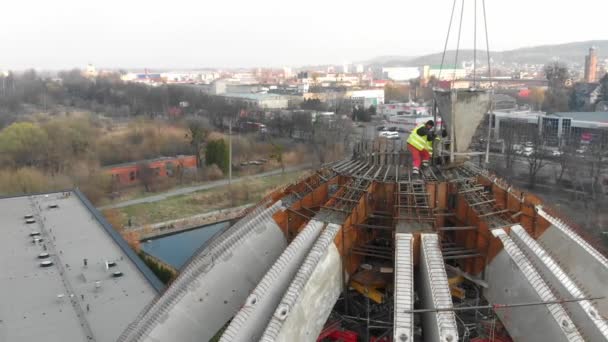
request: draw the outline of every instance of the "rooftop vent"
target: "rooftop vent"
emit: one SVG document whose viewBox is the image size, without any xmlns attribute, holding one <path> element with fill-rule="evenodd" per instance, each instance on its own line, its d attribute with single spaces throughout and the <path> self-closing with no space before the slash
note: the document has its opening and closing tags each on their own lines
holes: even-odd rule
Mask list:
<svg viewBox="0 0 608 342">
<path fill-rule="evenodd" d="M 124 276 L 122 275 L 124 274 L 120 271 L 116 271 L 112 273 L 112 277 L 116 278 Z"/>
<path fill-rule="evenodd" d="M 26 224 L 32 224 L 36 222 L 36 220 L 32 218 L 28 219 L 25 220 Z"/>
<path fill-rule="evenodd" d="M 30 233 L 30 237 L 39 236 L 40 236 L 40 232 L 34 231 Z"/>
<path fill-rule="evenodd" d="M 49 253 L 43 252 L 44 253 L 40 253 L 38 256 L 39 259 L 44 259 L 49 258 Z"/>
<path fill-rule="evenodd" d="M 44 241 L 44 239 L 36 237 L 35 236 L 32 240 L 32 243 L 36 244 L 37 243 Z"/>
<path fill-rule="evenodd" d="M 117 265 L 116 262 L 112 261 L 106 261 L 106 264 L 107 268 L 115 267 Z"/>
<path fill-rule="evenodd" d="M 24 216 L 24 219 L 33 219 L 34 215 L 32 214 L 28 214 Z"/>
<path fill-rule="evenodd" d="M 42 261 L 40 264 L 41 267 L 49 267 L 53 265 L 53 262 L 50 260 L 44 260 L 46 261 Z"/>
<path fill-rule="evenodd" d="M 51 204 L 47 207 L 50 209 L 55 209 L 59 208 L 58 204 L 52 203 L 54 204 Z"/>
</svg>

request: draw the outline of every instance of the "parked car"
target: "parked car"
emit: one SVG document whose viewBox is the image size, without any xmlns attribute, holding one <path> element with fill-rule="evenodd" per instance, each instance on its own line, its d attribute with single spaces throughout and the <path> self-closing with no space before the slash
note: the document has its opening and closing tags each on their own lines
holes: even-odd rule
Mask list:
<svg viewBox="0 0 608 342">
<path fill-rule="evenodd" d="M 379 133 L 379 137 L 383 137 L 391 140 L 398 139 L 400 138 L 398 133 L 397 132 L 387 131 L 383 131 Z"/>
</svg>

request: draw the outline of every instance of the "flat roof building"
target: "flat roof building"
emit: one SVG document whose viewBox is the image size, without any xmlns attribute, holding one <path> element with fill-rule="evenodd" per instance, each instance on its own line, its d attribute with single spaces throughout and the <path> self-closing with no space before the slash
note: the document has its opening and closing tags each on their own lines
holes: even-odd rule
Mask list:
<svg viewBox="0 0 608 342">
<path fill-rule="evenodd" d="M 80 192 L 73 191 L 25 196 L 0 198 L 0 259 L 3 263 L 0 278 L 0 341 L 42 341 L 49 342 L 82 341 L 113 342 L 162 289 L 163 285 L 120 236 Z"/>
<path fill-rule="evenodd" d="M 564 138 L 570 138 L 575 140 L 583 140 L 585 135 L 600 130 L 604 130 L 608 129 L 608 112 L 563 112 L 548 114 L 543 112 L 519 111 L 494 111 L 492 127 L 493 131 L 495 137 L 502 137 L 500 131 L 502 126 L 508 125 L 511 122 L 516 121 L 534 126 L 538 129 L 539 133 L 543 133 L 546 143 L 550 146 L 557 146 L 564 143 Z"/>
<path fill-rule="evenodd" d="M 289 99 L 287 96 L 274 94 L 260 93 L 235 93 L 231 94 L 226 94 L 222 95 L 230 102 L 231 101 L 245 103 L 251 106 L 260 108 L 265 109 L 283 109 L 288 108 L 289 104 Z"/>
</svg>

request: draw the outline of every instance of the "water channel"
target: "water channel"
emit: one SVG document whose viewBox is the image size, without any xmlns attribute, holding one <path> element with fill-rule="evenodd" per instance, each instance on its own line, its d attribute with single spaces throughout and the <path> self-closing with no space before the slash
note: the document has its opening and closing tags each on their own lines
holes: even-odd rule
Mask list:
<svg viewBox="0 0 608 342">
<path fill-rule="evenodd" d="M 179 269 L 187 262 L 196 251 L 200 247 L 218 232 L 229 226 L 229 222 L 220 222 L 179 233 L 148 240 L 141 243 L 141 247 L 143 251 Z"/>
</svg>

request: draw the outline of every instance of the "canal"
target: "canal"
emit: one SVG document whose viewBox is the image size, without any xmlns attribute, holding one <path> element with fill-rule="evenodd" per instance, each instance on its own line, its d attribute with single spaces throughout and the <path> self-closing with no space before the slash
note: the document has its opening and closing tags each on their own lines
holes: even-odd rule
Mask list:
<svg viewBox="0 0 608 342">
<path fill-rule="evenodd" d="M 196 250 L 217 233 L 225 228 L 229 227 L 230 222 L 222 222 L 201 227 L 175 234 L 161 237 L 154 239 L 147 240 L 141 243 L 141 247 L 143 251 L 179 269 L 189 260 Z"/>
</svg>

